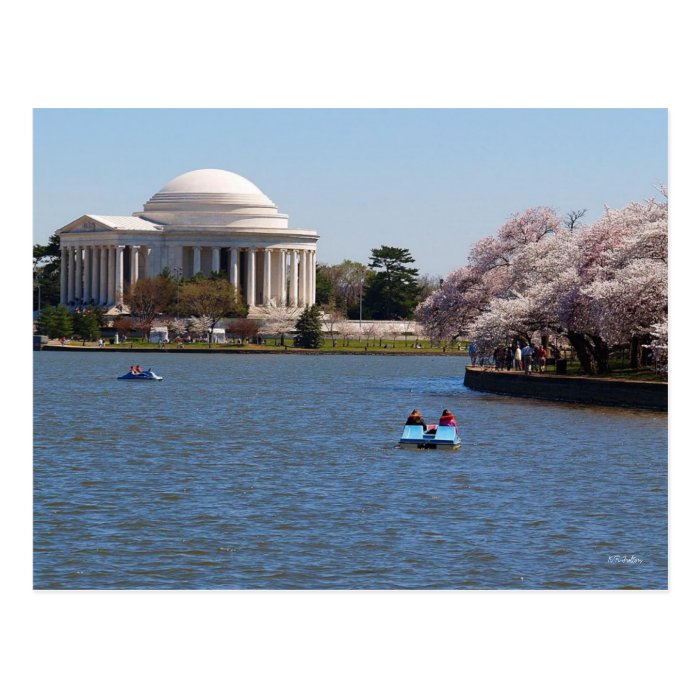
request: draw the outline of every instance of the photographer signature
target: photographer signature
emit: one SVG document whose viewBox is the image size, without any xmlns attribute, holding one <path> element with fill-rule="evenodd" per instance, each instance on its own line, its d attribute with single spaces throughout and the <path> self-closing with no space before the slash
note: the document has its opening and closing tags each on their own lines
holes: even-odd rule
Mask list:
<svg viewBox="0 0 700 700">
<path fill-rule="evenodd" d="M 608 563 L 615 564 L 641 564 L 644 560 L 634 555 L 629 556 L 625 555 L 612 555 L 608 557 Z"/>
</svg>

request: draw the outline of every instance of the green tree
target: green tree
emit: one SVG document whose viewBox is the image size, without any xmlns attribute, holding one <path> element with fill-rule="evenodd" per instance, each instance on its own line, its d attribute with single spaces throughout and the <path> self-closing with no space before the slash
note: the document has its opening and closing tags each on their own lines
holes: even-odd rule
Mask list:
<svg viewBox="0 0 700 700">
<path fill-rule="evenodd" d="M 306 307 L 299 317 L 295 327 L 298 345 L 304 348 L 320 348 L 323 344 L 323 336 L 321 311 L 319 306 L 315 305 Z"/>
<path fill-rule="evenodd" d="M 411 318 L 418 301 L 420 290 L 417 280 L 418 276 L 418 268 L 408 267 L 409 263 L 415 262 L 408 249 L 383 245 L 371 250 L 371 259 L 369 267 L 378 270 L 365 292 L 365 306 L 367 318 L 395 320 L 403 318 Z"/>
<path fill-rule="evenodd" d="M 89 309 L 82 311 L 77 311 L 72 314 L 73 329 L 73 333 L 79 336 L 83 339 L 93 341 L 98 339 L 100 335 L 100 329 L 97 315 Z"/>
<path fill-rule="evenodd" d="M 334 307 L 347 314 L 348 318 L 360 318 L 360 302 L 363 292 L 368 286 L 375 273 L 362 263 L 345 259 L 342 263 L 334 265 L 321 264 L 317 266 L 316 304 Z"/>
<path fill-rule="evenodd" d="M 38 330 L 39 334 L 46 335 L 51 339 L 59 338 L 64 336 L 70 338 L 73 334 L 73 324 L 71 314 L 67 307 L 61 305 L 57 307 L 53 306 L 43 307 L 37 321 Z"/>
<path fill-rule="evenodd" d="M 329 265 L 319 264 L 316 268 L 316 302 L 319 304 L 331 304 L 334 300 L 334 295 L 332 279 L 329 273 L 331 269 Z"/>
<path fill-rule="evenodd" d="M 40 301 L 41 306 L 54 306 L 60 304 L 60 239 L 58 234 L 51 234 L 47 245 L 34 244 L 33 249 L 34 284 L 34 309 L 38 309 Z"/>
</svg>

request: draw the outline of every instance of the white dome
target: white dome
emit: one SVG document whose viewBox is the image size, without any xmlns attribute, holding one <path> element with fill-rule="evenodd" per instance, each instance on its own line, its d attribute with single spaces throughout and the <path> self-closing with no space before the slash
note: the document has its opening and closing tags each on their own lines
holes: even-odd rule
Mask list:
<svg viewBox="0 0 700 700">
<path fill-rule="evenodd" d="M 187 172 L 171 180 L 145 203 L 143 212 L 134 213 L 156 223 L 173 226 L 223 226 L 238 227 L 287 228 L 287 216 L 278 212 L 274 203 L 254 184 L 238 174 L 220 169 L 200 169 Z"/>
<path fill-rule="evenodd" d="M 173 179 L 162 188 L 159 193 L 223 194 L 240 195 L 251 194 L 263 195 L 259 188 L 245 178 L 235 173 L 219 169 L 200 169 L 187 172 Z"/>
</svg>

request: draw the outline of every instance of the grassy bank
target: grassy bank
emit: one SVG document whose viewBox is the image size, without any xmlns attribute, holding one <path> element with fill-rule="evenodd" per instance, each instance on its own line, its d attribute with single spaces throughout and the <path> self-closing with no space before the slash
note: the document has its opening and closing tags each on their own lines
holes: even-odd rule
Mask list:
<svg viewBox="0 0 700 700">
<path fill-rule="evenodd" d="M 320 348 L 312 349 L 295 348 L 290 340 L 283 345 L 277 340 L 268 340 L 264 343 L 251 343 L 239 344 L 231 343 L 210 345 L 205 342 L 184 343 L 179 347 L 173 342 L 161 347 L 156 343 L 151 343 L 144 340 L 130 340 L 116 344 L 105 344 L 101 350 L 96 342 L 73 341 L 66 342 L 65 349 L 89 349 L 107 352 L 121 352 L 127 350 L 138 352 L 176 352 L 180 353 L 208 351 L 230 353 L 242 352 L 275 353 L 296 353 L 361 354 L 365 353 L 378 354 L 423 355 L 466 355 L 466 351 L 455 345 L 431 346 L 429 342 L 419 343 L 417 348 L 415 342 L 402 340 L 383 342 L 337 341 L 326 340 Z M 59 342 L 54 340 L 49 342 L 49 348 L 62 348 Z"/>
</svg>

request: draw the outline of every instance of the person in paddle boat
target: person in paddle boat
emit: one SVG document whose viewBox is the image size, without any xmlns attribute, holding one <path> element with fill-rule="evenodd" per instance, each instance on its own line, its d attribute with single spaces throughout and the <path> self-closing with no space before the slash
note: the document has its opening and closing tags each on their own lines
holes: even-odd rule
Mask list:
<svg viewBox="0 0 700 700">
<path fill-rule="evenodd" d="M 457 428 L 457 425 L 455 417 L 448 409 L 444 409 L 440 417 L 439 422 L 439 426 L 449 426 Z"/>
<path fill-rule="evenodd" d="M 426 424 L 419 410 L 415 408 L 408 417 L 406 421 L 405 425 L 422 425 L 424 432 L 428 429 Z"/>
</svg>

